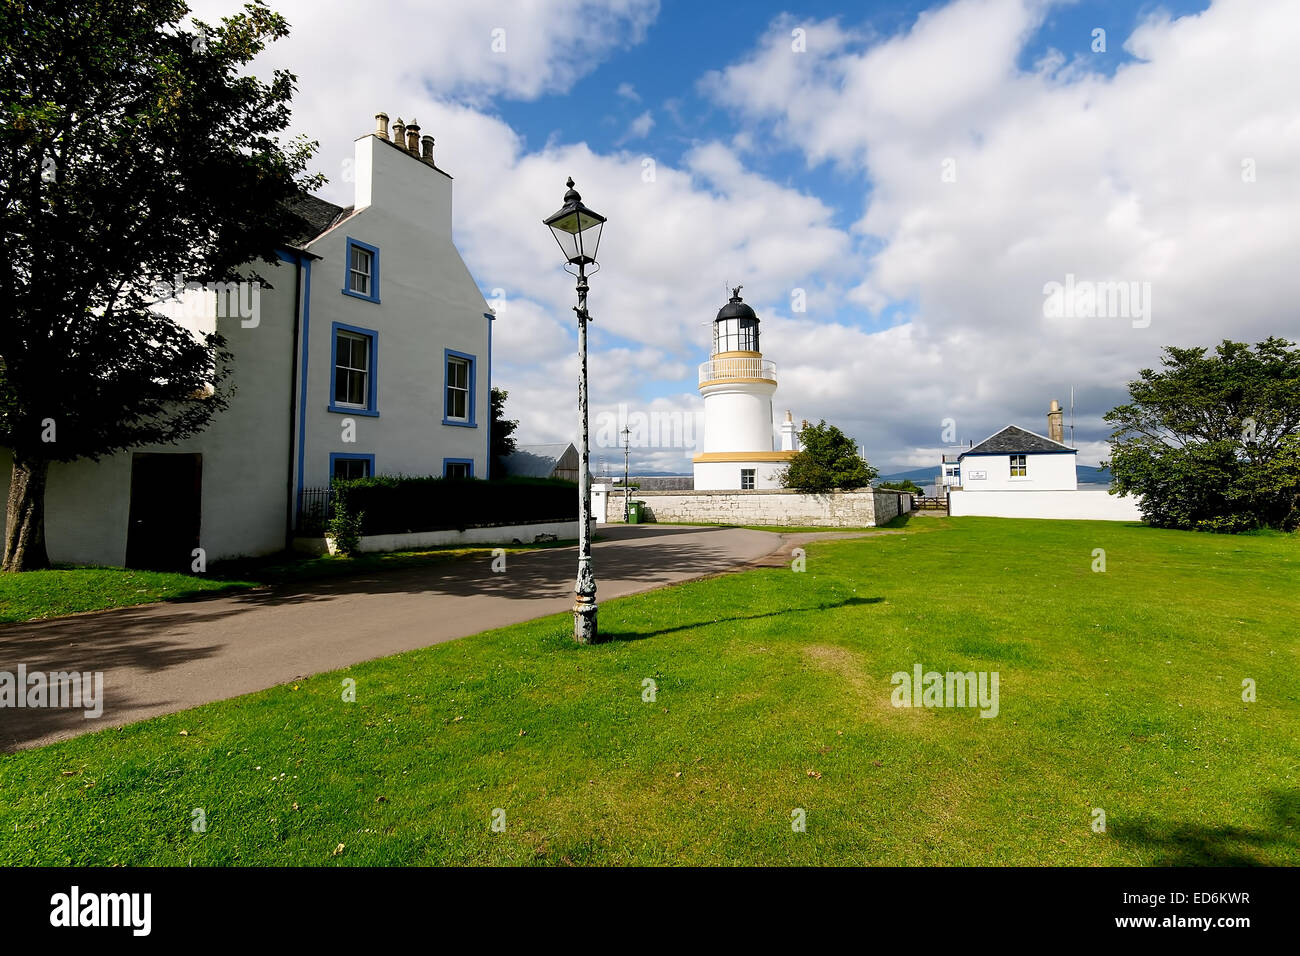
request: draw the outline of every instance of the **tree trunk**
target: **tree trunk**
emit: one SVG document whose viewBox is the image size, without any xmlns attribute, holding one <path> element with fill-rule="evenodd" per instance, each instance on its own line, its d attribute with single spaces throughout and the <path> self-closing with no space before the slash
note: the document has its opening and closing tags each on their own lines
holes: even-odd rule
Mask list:
<svg viewBox="0 0 1300 956">
<path fill-rule="evenodd" d="M 49 561 L 46 547 L 44 511 L 46 486 L 49 462 L 42 458 L 24 458 L 14 453 L 7 507 L 3 562 L 2 571 L 23 571 L 49 568 Z"/>
</svg>

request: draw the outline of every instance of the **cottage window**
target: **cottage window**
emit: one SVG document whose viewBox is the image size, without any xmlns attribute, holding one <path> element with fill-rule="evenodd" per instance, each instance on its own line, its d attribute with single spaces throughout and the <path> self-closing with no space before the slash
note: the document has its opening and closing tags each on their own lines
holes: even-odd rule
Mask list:
<svg viewBox="0 0 1300 956">
<path fill-rule="evenodd" d="M 1026 454 L 1010 455 L 1010 477 L 1027 477 L 1027 469 Z"/>
<path fill-rule="evenodd" d="M 753 490 L 755 487 L 755 469 L 741 469 L 741 490 Z"/>
</svg>

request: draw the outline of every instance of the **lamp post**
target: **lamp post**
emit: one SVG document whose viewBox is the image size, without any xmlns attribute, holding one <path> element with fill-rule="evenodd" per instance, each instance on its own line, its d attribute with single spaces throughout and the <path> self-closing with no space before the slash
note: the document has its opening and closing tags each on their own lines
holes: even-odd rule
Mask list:
<svg viewBox="0 0 1300 956">
<path fill-rule="evenodd" d="M 630 427 L 626 426 L 622 431 L 624 438 L 625 464 L 624 484 L 625 494 L 624 493 L 625 502 L 624 523 L 627 524 L 630 512 L 629 462 L 630 446 Z"/>
<path fill-rule="evenodd" d="M 574 609 L 574 638 L 579 644 L 598 643 L 596 584 L 591 563 L 589 445 L 587 365 L 587 325 L 590 318 L 587 309 L 587 266 L 594 266 L 593 273 L 600 268 L 595 258 L 605 217 L 584 206 L 570 176 L 561 209 L 544 220 L 555 238 L 566 260 L 566 270 L 577 279 L 577 304 L 579 364 L 578 407 L 580 426 L 579 497 L 579 550 Z"/>
</svg>

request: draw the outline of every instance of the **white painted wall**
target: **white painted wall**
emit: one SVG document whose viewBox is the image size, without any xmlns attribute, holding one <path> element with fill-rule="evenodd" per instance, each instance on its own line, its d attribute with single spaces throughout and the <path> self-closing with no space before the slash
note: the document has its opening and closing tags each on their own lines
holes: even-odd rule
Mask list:
<svg viewBox="0 0 1300 956">
<path fill-rule="evenodd" d="M 1076 454 L 1068 452 L 1028 454 L 1026 458 L 1027 474 L 1023 477 L 1011 477 L 1010 472 L 1011 455 L 966 455 L 961 460 L 961 483 L 964 490 L 972 492 L 1014 490 L 1072 490 L 1077 489 Z"/>
<path fill-rule="evenodd" d="M 694 464 L 694 490 L 711 490 L 740 489 L 741 485 L 741 469 L 753 469 L 755 473 L 755 489 L 772 489 L 781 487 L 780 475 L 786 466 L 784 462 L 699 462 Z"/>
<path fill-rule="evenodd" d="M 444 458 L 472 459 L 474 476 L 486 478 L 490 408 L 488 306 L 451 240 L 451 179 L 382 139 L 368 134 L 355 142 L 356 212 L 307 247 L 322 259 L 313 264 L 314 284 L 310 318 L 308 399 L 302 484 L 308 488 L 329 484 L 330 453 L 374 454 L 376 473 L 442 474 Z M 377 332 L 377 417 L 329 411 L 333 376 L 331 364 L 332 326 L 336 322 Z M 444 348 L 475 356 L 474 427 L 443 424 Z M 379 303 L 374 303 L 343 293 L 348 237 L 379 248 Z M 350 418 L 356 423 L 356 443 L 343 442 L 343 421 Z"/>
<path fill-rule="evenodd" d="M 982 516 L 1016 518 L 1073 519 L 1141 521 L 1137 498 L 1115 496 L 1104 490 L 975 492 L 964 490 L 951 492 L 948 498 L 950 516 Z"/>
<path fill-rule="evenodd" d="M 749 452 L 774 450 L 774 437 L 772 417 L 772 398 L 776 389 L 775 383 L 767 382 L 713 384 L 701 389 L 705 406 L 705 422 L 702 452 Z"/>
<path fill-rule="evenodd" d="M 275 288 L 260 289 L 258 326 L 246 329 L 238 317 L 216 319 L 216 329 L 223 335 L 234 358 L 231 403 L 200 435 L 169 445 L 148 445 L 92 461 L 51 464 L 46 495 L 47 549 L 52 562 L 121 566 L 126 557 L 132 462 L 134 452 L 202 454 L 202 492 L 200 540 L 208 559 L 273 552 L 284 547 L 288 497 L 290 364 L 292 360 L 295 266 L 281 263 L 277 267 L 259 263 L 259 270 Z M 11 457 L 5 449 L 0 454 L 0 491 L 7 495 L 11 474 Z"/>
<path fill-rule="evenodd" d="M 508 546 L 517 541 L 524 544 L 534 544 L 539 536 L 553 536 L 558 540 L 576 540 L 579 536 L 580 521 L 575 520 L 567 522 L 548 522 L 519 525 L 471 528 L 461 531 L 453 529 L 437 531 L 361 536 L 358 550 L 362 552 L 386 552 L 463 545 L 499 545 Z M 333 539 L 326 537 L 325 550 L 335 554 Z"/>
</svg>

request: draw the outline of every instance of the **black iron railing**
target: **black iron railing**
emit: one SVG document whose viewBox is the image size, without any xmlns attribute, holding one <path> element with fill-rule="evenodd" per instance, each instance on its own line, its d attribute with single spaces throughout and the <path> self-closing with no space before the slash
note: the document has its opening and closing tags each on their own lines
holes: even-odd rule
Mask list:
<svg viewBox="0 0 1300 956">
<path fill-rule="evenodd" d="M 296 528 L 296 534 L 300 536 L 308 536 L 323 535 L 331 515 L 331 487 L 305 488 L 298 493 Z"/>
</svg>

